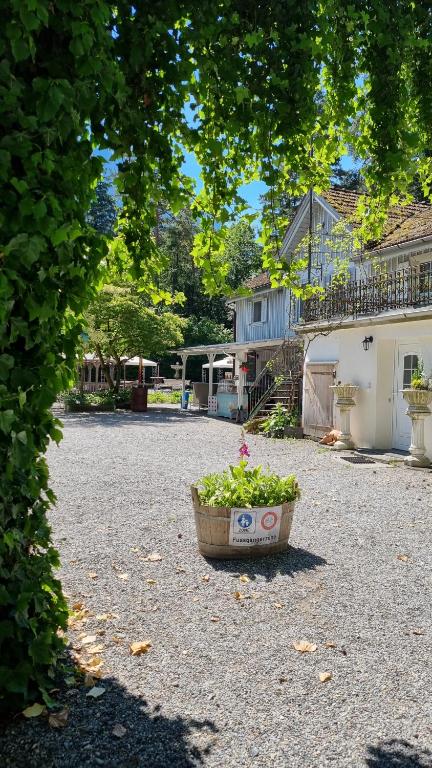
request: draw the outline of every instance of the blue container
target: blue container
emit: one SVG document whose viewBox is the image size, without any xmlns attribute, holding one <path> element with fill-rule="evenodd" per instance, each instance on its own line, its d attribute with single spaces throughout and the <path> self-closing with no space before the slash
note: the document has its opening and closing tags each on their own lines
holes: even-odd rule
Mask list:
<svg viewBox="0 0 432 768">
<path fill-rule="evenodd" d="M 181 408 L 184 409 L 188 409 L 190 394 L 190 392 L 189 391 L 185 391 L 182 396 L 181 403 Z"/>
</svg>

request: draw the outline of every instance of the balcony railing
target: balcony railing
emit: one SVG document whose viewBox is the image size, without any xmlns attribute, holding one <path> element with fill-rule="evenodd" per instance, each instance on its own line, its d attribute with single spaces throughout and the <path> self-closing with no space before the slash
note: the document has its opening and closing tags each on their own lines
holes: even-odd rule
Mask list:
<svg viewBox="0 0 432 768">
<path fill-rule="evenodd" d="M 367 279 L 350 282 L 343 286 L 329 287 L 324 294 L 315 296 L 305 301 L 302 308 L 301 315 L 305 323 L 308 323 L 333 319 L 356 318 L 363 315 L 377 314 L 385 311 L 413 307 L 422 307 L 432 305 L 432 272 L 423 272 L 416 268 L 411 268 L 405 270 L 383 275 L 376 275 Z"/>
</svg>

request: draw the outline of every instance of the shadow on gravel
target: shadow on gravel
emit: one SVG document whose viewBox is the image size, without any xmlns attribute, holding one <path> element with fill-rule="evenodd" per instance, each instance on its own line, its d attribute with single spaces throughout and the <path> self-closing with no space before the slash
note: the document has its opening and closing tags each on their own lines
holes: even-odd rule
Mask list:
<svg viewBox="0 0 432 768">
<path fill-rule="evenodd" d="M 86 688 L 72 689 L 62 699 L 62 705 L 70 708 L 68 721 L 65 728 L 56 730 L 49 727 L 46 717 L 42 716 L 33 720 L 25 720 L 19 716 L 5 727 L 0 726 L 0 768 L 117 768 L 194 768 L 203 764 L 205 756 L 210 753 L 212 739 L 218 728 L 210 721 L 198 721 L 179 716 L 172 718 L 163 715 L 160 706 L 152 707 L 142 698 L 132 695 L 112 677 L 96 683 L 106 688 L 106 693 L 96 700 L 86 698 Z M 122 725 L 127 730 L 123 736 L 117 738 L 112 732 L 115 725 Z M 189 741 L 199 732 L 200 748 Z"/>
<path fill-rule="evenodd" d="M 203 414 L 199 412 L 181 412 L 180 410 L 160 409 L 151 407 L 150 410 L 144 413 L 138 413 L 127 411 L 84 413 L 56 413 L 56 415 L 62 422 L 82 427 L 98 427 L 119 428 L 137 425 L 143 426 L 156 424 L 159 426 L 168 426 L 185 420 L 191 418 L 196 419 L 203 418 Z"/>
<path fill-rule="evenodd" d="M 282 575 L 292 576 L 298 572 L 303 572 L 314 570 L 320 566 L 326 565 L 327 561 L 321 557 L 301 548 L 289 546 L 286 552 L 277 554 L 273 556 L 269 556 L 252 559 L 224 560 L 216 560 L 209 558 L 205 558 L 210 566 L 216 571 L 223 571 L 234 573 L 241 571 L 241 573 L 247 574 L 252 581 L 258 576 L 264 576 L 268 582 L 272 580 L 277 576 Z"/>
<path fill-rule="evenodd" d="M 402 740 L 393 739 L 375 746 L 368 746 L 368 754 L 365 759 L 365 763 L 368 768 L 432 768 L 432 752 L 418 748 L 406 741 Z"/>
</svg>

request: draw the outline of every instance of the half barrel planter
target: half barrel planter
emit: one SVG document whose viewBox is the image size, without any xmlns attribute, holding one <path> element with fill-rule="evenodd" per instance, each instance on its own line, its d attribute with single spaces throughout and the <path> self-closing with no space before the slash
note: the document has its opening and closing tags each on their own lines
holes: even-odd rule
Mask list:
<svg viewBox="0 0 432 768">
<path fill-rule="evenodd" d="M 195 521 L 199 552 L 206 557 L 224 559 L 254 558 L 279 553 L 287 550 L 293 518 L 295 502 L 286 502 L 280 505 L 272 507 L 260 507 L 249 509 L 240 509 L 224 507 L 214 507 L 201 504 L 196 486 L 192 485 L 191 490 L 195 516 Z M 244 523 L 249 523 L 249 519 L 253 518 L 250 530 L 241 528 L 242 517 Z"/>
</svg>

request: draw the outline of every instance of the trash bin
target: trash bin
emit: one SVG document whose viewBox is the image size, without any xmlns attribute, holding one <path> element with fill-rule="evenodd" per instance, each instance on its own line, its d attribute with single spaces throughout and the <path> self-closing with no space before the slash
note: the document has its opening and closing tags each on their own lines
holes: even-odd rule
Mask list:
<svg viewBox="0 0 432 768">
<path fill-rule="evenodd" d="M 139 385 L 132 388 L 131 405 L 131 410 L 135 412 L 143 412 L 147 411 L 147 390 L 149 388 L 145 385 Z"/>
<path fill-rule="evenodd" d="M 188 409 L 190 394 L 190 392 L 189 391 L 185 391 L 182 395 L 181 404 L 181 408 L 184 409 Z"/>
</svg>

